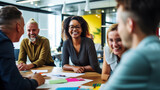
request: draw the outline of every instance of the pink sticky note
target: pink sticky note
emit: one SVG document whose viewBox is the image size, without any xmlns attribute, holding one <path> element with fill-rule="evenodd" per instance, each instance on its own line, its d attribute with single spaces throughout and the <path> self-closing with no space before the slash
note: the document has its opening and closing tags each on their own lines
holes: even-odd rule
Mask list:
<svg viewBox="0 0 160 90">
<path fill-rule="evenodd" d="M 67 78 L 67 80 L 66 78 L 67 82 L 71 82 L 80 81 L 84 81 L 84 79 L 82 78 Z"/>
</svg>

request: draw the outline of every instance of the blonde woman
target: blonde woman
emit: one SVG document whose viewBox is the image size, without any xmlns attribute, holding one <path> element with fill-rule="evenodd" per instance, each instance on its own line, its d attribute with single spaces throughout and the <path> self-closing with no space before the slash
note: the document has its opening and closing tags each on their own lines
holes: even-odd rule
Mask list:
<svg viewBox="0 0 160 90">
<path fill-rule="evenodd" d="M 103 65 L 103 66 L 101 78 L 103 80 L 107 80 L 108 78 L 108 74 L 109 76 L 112 71 L 114 72 L 114 71 L 120 60 L 121 56 L 126 49 L 123 47 L 122 42 L 117 30 L 118 24 L 114 24 L 112 25 L 111 25 L 107 32 L 107 44 L 109 45 L 105 46 L 104 50 Z"/>
</svg>

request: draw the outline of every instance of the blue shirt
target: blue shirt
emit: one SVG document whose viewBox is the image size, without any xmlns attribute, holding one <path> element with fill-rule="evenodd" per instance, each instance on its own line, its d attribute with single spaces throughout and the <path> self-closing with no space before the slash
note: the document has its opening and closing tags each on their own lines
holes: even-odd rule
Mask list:
<svg viewBox="0 0 160 90">
<path fill-rule="evenodd" d="M 139 44 L 136 49 L 131 49 L 124 54 L 120 63 L 111 77 L 107 83 L 101 87 L 101 90 L 160 90 L 160 42 L 157 36 L 149 36 L 145 38 L 139 43 Z"/>
<path fill-rule="evenodd" d="M 0 30 L 0 90 L 35 90 L 38 85 L 37 81 L 33 79 L 25 79 L 23 78 L 18 70 L 18 69 L 15 63 L 14 52 L 13 44 L 9 38 Z"/>
</svg>

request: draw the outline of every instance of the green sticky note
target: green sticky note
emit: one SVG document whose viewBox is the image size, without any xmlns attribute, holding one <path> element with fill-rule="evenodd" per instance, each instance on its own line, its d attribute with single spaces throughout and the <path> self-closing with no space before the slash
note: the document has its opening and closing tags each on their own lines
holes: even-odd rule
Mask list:
<svg viewBox="0 0 160 90">
<path fill-rule="evenodd" d="M 49 84 L 56 84 L 63 83 L 67 83 L 67 80 L 65 79 L 59 79 L 57 80 L 51 80 L 50 79 Z"/>
</svg>

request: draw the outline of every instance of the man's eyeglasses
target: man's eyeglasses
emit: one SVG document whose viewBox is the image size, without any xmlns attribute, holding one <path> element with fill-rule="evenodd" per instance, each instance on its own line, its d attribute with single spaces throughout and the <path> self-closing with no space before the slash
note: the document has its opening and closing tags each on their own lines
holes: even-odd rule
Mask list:
<svg viewBox="0 0 160 90">
<path fill-rule="evenodd" d="M 82 28 L 79 26 L 69 26 L 69 29 L 73 30 L 74 28 L 78 30 Z"/>
</svg>

